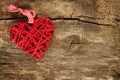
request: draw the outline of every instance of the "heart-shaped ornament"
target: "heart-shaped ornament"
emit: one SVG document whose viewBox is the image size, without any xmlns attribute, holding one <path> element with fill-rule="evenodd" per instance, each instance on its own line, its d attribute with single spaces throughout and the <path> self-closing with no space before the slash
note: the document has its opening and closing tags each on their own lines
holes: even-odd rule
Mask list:
<svg viewBox="0 0 120 80">
<path fill-rule="evenodd" d="M 37 60 L 40 60 L 44 54 L 48 47 L 50 43 L 53 36 L 54 30 L 54 25 L 52 21 L 50 19 L 46 18 L 39 18 L 34 20 L 33 18 L 34 21 L 30 21 L 29 19 L 29 22 L 33 22 L 32 24 L 30 23 L 30 24 L 25 22 L 19 21 L 21 22 L 18 22 L 14 25 L 9 28 L 10 36 L 10 40 L 15 43 L 16 43 L 17 46 L 25 52 L 29 54 L 31 56 Z M 16 7 L 12 5 L 13 6 L 9 6 L 16 10 L 18 9 L 15 9 Z"/>
</svg>

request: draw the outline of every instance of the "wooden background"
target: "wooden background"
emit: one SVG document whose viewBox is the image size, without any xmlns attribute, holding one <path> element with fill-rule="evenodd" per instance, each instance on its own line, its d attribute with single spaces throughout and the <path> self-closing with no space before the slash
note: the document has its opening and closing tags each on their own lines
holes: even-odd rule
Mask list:
<svg viewBox="0 0 120 80">
<path fill-rule="evenodd" d="M 120 80 L 120 0 L 0 0 L 0 80 Z M 9 37 L 8 28 L 16 22 L 25 19 L 20 13 L 10 13 L 7 11 L 10 4 L 14 4 L 22 8 L 35 10 L 38 16 L 39 17 L 43 17 L 45 16 L 51 18 L 52 20 L 55 24 L 55 30 L 54 37 L 44 57 L 39 61 L 37 61 L 30 57 L 26 54 L 16 47 L 17 46 L 9 41 Z"/>
</svg>

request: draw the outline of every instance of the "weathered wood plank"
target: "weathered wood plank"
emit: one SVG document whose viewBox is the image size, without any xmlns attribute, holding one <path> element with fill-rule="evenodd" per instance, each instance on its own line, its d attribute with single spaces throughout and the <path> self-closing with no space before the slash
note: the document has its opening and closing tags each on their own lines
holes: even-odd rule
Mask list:
<svg viewBox="0 0 120 80">
<path fill-rule="evenodd" d="M 87 21 L 100 24 L 112 25 L 115 26 L 117 21 L 120 20 L 120 4 L 119 6 L 120 0 L 89 0 L 58 0 L 38 0 L 11 0 L 7 1 L 3 0 L 5 1 L 1 1 L 0 6 L 0 19 L 9 18 L 17 18 L 24 17 L 19 14 L 19 17 L 18 14 L 14 14 L 8 13 L 8 7 L 10 4 L 14 4 L 21 7 L 28 9 L 32 9 L 36 11 L 38 16 L 40 17 L 43 16 L 54 18 L 77 18 L 84 21 Z"/>
<path fill-rule="evenodd" d="M 40 61 L 36 61 L 20 50 L 13 44 L 9 42 L 9 36 L 7 32 L 8 27 L 13 24 L 16 20 L 3 20 L 1 21 L 0 22 L 0 26 L 4 26 L 5 27 L 0 27 L 0 55 L 1 53 L 0 60 L 0 78 L 2 79 L 9 80 L 7 79 L 15 80 L 13 79 L 22 80 L 20 79 L 27 80 L 25 79 L 32 80 L 66 80 L 64 79 L 73 80 L 81 80 L 79 79 L 85 80 L 89 79 L 87 80 L 93 79 L 93 80 L 97 79 L 101 79 L 110 80 L 112 77 L 112 75 L 108 73 L 114 70 L 109 71 L 109 66 L 115 65 L 117 64 L 109 64 L 109 62 L 107 61 L 119 60 L 118 53 L 119 53 L 116 48 L 113 48 L 115 43 L 118 39 L 114 41 L 114 30 L 113 26 L 105 26 L 97 25 L 89 23 L 86 23 L 74 20 L 54 20 L 55 24 L 55 34 L 50 46 L 45 55 Z M 116 73 L 113 75 L 117 75 Z M 113 54 L 118 54 L 116 55 Z"/>
<path fill-rule="evenodd" d="M 120 22 L 119 24 L 120 18 L 120 4 L 119 6 L 120 0 L 39 0 L 41 1 L 35 0 L 12 0 L 4 1 L 6 0 L 0 2 L 0 8 L 0 61 L 0 80 L 96 80 L 100 79 L 105 80 L 119 80 L 120 78 L 120 61 L 119 63 L 120 57 Z M 21 14 L 17 13 L 14 14 L 7 11 L 8 7 L 11 3 L 26 9 L 32 9 L 36 11 L 39 18 L 44 16 L 49 17 L 55 22 L 55 34 L 50 46 L 45 55 L 40 61 L 36 61 L 33 59 L 16 47 L 17 46 L 9 41 L 9 37 L 8 28 L 23 17 Z"/>
</svg>

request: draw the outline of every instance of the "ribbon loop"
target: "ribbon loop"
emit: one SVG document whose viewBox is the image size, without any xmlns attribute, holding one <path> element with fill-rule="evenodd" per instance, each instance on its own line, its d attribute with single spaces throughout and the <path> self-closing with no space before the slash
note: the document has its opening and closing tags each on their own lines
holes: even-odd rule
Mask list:
<svg viewBox="0 0 120 80">
<path fill-rule="evenodd" d="M 17 12 L 21 12 L 25 17 L 26 15 L 28 19 L 28 23 L 33 23 L 34 21 L 34 19 L 36 15 L 35 11 L 31 10 L 22 9 L 17 7 L 13 5 L 10 5 L 8 11 L 10 12 L 14 12 L 12 13 Z"/>
</svg>

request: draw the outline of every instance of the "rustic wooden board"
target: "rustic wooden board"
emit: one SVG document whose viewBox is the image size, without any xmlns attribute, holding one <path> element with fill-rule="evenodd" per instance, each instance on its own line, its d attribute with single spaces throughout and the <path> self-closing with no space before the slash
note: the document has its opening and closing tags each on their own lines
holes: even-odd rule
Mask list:
<svg viewBox="0 0 120 80">
<path fill-rule="evenodd" d="M 119 17 L 120 19 L 119 4 L 120 0 L 64 0 L 43 0 L 39 1 L 35 0 L 24 0 L 26 1 L 18 0 L 12 0 L 10 1 L 2 1 L 0 4 L 1 5 L 0 10 L 0 55 L 1 53 L 0 60 L 0 80 L 99 80 L 97 79 L 106 80 L 119 80 L 120 76 L 120 54 L 119 56 L 120 50 L 120 28 Z M 41 17 L 45 16 L 49 17 L 54 21 L 55 25 L 55 32 L 54 37 L 44 57 L 39 61 L 37 61 L 30 57 L 26 54 L 16 47 L 17 46 L 9 41 L 9 37 L 8 28 L 23 17 L 22 15 L 18 13 L 12 14 L 7 12 L 7 9 L 10 3 L 12 3 L 28 9 L 34 9 L 37 13 L 39 17 Z"/>
<path fill-rule="evenodd" d="M 1 19 L 5 18 L 19 18 L 21 17 L 20 13 L 18 17 L 18 14 L 14 15 L 15 14 L 8 13 L 7 9 L 10 4 L 14 4 L 20 7 L 27 9 L 32 9 L 36 11 L 38 15 L 43 17 L 44 16 L 54 18 L 77 18 L 83 21 L 93 22 L 93 23 L 109 25 L 116 25 L 116 22 L 120 20 L 120 4 L 119 6 L 120 0 L 73 0 L 41 0 L 14 0 L 4 1 L 6 0 L 2 1 L 1 0 L 0 11 L 1 9 L 0 16 Z"/>
</svg>

